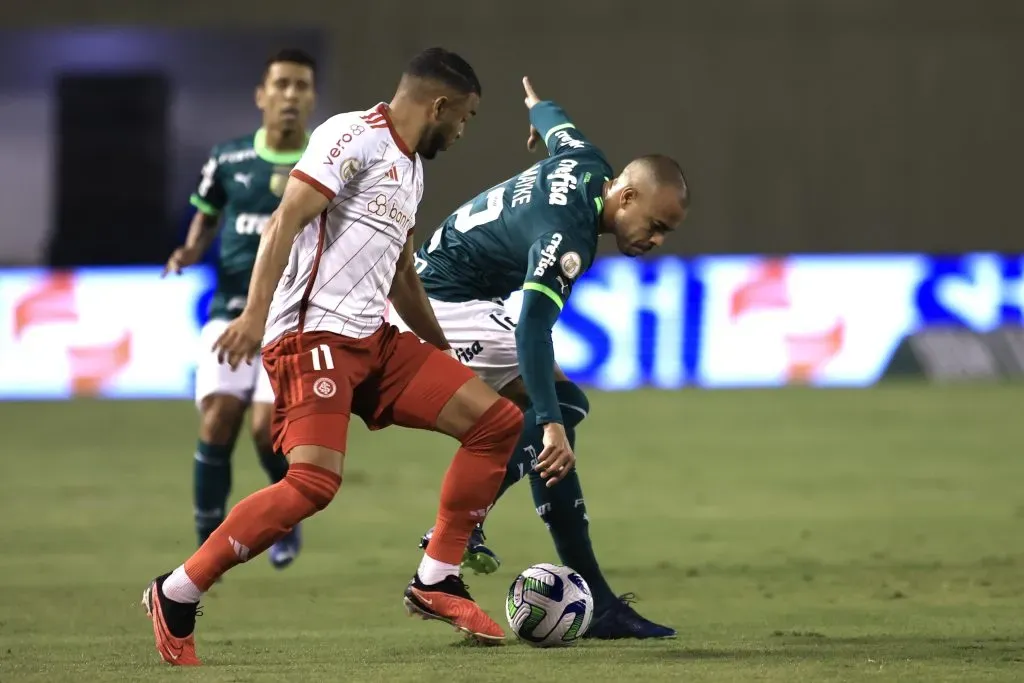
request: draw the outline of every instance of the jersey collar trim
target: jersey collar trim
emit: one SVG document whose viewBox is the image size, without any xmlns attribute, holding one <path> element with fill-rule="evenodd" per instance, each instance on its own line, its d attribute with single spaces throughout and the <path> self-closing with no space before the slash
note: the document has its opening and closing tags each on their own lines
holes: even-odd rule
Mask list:
<svg viewBox="0 0 1024 683">
<path fill-rule="evenodd" d="M 301 158 L 304 150 L 299 150 L 279 151 L 270 149 L 266 143 L 266 129 L 262 127 L 255 132 L 253 144 L 255 151 L 258 157 L 272 164 L 296 164 Z M 306 138 L 308 144 L 309 134 L 307 131 Z"/>
<path fill-rule="evenodd" d="M 400 137 L 394 127 L 390 114 L 390 109 L 386 103 L 381 102 L 373 109 L 379 114 L 384 117 L 392 137 L 399 150 L 408 157 L 413 158 L 414 154 L 410 151 L 405 143 Z"/>
</svg>

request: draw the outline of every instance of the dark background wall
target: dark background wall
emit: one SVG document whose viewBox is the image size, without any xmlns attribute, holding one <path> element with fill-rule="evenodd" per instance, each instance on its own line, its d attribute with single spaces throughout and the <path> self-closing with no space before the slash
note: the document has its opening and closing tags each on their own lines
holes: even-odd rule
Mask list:
<svg viewBox="0 0 1024 683">
<path fill-rule="evenodd" d="M 475 65 L 484 83 L 484 105 L 463 142 L 428 168 L 427 193 L 421 212 L 420 235 L 424 237 L 438 220 L 478 191 L 529 164 L 519 77 L 530 74 L 541 95 L 557 99 L 617 165 L 652 149 L 677 156 L 687 170 L 695 194 L 691 217 L 671 248 L 685 253 L 1020 250 L 1022 246 L 1018 203 L 1024 133 L 1024 4 L 1018 1 L 950 0 L 708 0 L 560 3 L 539 1 L 437 0 L 432 2 L 304 0 L 286 2 L 185 0 L 163 4 L 124 0 L 50 0 L 28 4 L 2 3 L 0 25 L 11 28 L 52 25 L 121 24 L 217 28 L 317 28 L 326 32 L 329 79 L 322 84 L 323 111 L 363 108 L 389 98 L 405 60 L 418 49 L 437 43 L 462 53 Z"/>
<path fill-rule="evenodd" d="M 0 231 L 0 265 L 121 263 L 163 260 L 177 242 L 194 209 L 187 202 L 213 144 L 251 132 L 260 125 L 260 114 L 254 103 L 254 90 L 271 45 L 298 44 L 323 61 L 321 34 L 312 30 L 262 29 L 228 32 L 216 29 L 145 27 L 82 26 L 62 28 L 0 29 Z M 126 97 L 122 89 L 102 83 L 107 78 L 153 77 L 162 81 L 165 97 Z M 64 97 L 68 79 L 86 79 L 76 109 Z M 331 112 L 323 105 L 313 115 L 320 121 Z M 140 207 L 136 201 L 148 195 L 150 200 Z M 329 79 L 329 63 L 323 73 Z"/>
</svg>

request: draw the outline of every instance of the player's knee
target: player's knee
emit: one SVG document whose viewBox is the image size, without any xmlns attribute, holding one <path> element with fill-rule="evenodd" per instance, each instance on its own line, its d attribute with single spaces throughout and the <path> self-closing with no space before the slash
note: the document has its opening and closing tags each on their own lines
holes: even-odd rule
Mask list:
<svg viewBox="0 0 1024 683">
<path fill-rule="evenodd" d="M 203 401 L 201 407 L 200 438 L 207 443 L 220 444 L 227 444 L 232 442 L 237 436 L 245 411 L 245 404 L 235 396 L 216 394 L 206 397 Z"/>
<path fill-rule="evenodd" d="M 560 381 L 555 384 L 557 398 L 560 405 L 564 423 L 567 428 L 575 427 L 588 415 L 590 408 L 589 400 L 581 388 L 572 381 Z"/>
<path fill-rule="evenodd" d="M 273 441 L 270 436 L 269 429 L 257 429 L 255 425 L 252 430 L 252 439 L 254 447 L 257 452 L 262 458 L 264 454 L 271 453 L 277 455 L 274 450 Z"/>
<path fill-rule="evenodd" d="M 289 467 L 285 481 L 292 486 L 319 511 L 327 507 L 334 498 L 340 488 L 341 476 L 331 470 L 306 463 L 300 463 Z"/>
<path fill-rule="evenodd" d="M 252 438 L 254 445 L 259 453 L 269 452 L 273 450 L 273 442 L 271 432 L 271 420 L 269 415 L 265 416 L 258 412 L 254 412 L 251 426 Z"/>
<path fill-rule="evenodd" d="M 509 456 L 515 443 L 518 439 L 523 427 L 523 413 L 512 401 L 500 397 L 479 419 L 473 427 L 462 438 L 461 442 L 467 449 L 498 453 Z"/>
</svg>

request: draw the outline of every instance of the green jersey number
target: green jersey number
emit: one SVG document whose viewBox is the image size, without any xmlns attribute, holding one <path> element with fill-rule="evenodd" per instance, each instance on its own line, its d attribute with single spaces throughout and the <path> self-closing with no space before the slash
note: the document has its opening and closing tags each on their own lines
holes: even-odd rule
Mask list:
<svg viewBox="0 0 1024 683">
<path fill-rule="evenodd" d="M 499 218 L 504 207 L 503 203 L 504 187 L 500 186 L 488 191 L 486 198 L 486 207 L 476 212 L 472 211 L 472 202 L 461 207 L 455 212 L 452 227 L 459 233 L 466 233 L 482 225 L 493 222 Z M 441 225 L 433 234 L 427 246 L 426 253 L 432 253 L 440 244 L 445 226 Z M 415 260 L 415 268 L 417 273 L 422 273 L 427 265 L 426 261 L 417 256 Z"/>
</svg>

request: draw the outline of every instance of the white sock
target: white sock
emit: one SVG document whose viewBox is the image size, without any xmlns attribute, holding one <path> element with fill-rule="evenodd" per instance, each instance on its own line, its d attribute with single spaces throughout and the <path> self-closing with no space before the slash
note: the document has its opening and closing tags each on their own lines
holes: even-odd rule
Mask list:
<svg viewBox="0 0 1024 683">
<path fill-rule="evenodd" d="M 439 583 L 449 576 L 459 576 L 459 565 L 452 565 L 441 562 L 430 557 L 425 552 L 417 571 L 417 575 L 423 584 L 428 585 Z"/>
<path fill-rule="evenodd" d="M 165 580 L 162 586 L 162 592 L 170 600 L 181 603 L 194 603 L 199 602 L 203 593 L 192 581 L 185 572 L 184 565 L 177 567 Z"/>
</svg>

